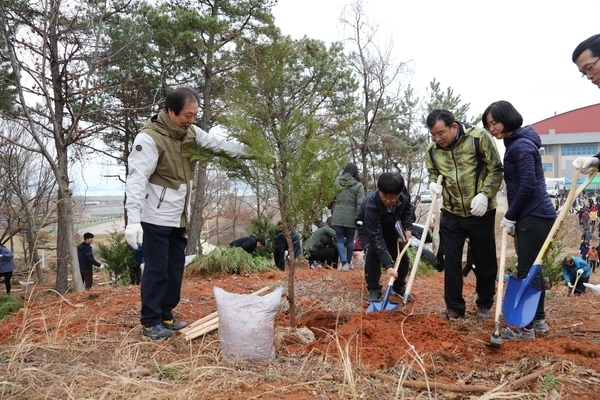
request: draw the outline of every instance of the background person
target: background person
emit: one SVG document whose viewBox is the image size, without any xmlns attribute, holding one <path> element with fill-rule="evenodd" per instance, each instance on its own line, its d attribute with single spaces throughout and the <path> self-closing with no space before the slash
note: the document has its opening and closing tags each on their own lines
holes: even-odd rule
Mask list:
<svg viewBox="0 0 600 400">
<path fill-rule="evenodd" d="M 91 232 L 86 232 L 83 236 L 84 241 L 78 245 L 77 250 L 78 255 L 79 267 L 82 279 L 85 285 L 85 289 L 88 290 L 92 287 L 93 283 L 93 266 L 101 267 L 101 263 L 94 259 L 93 251 L 91 245 L 94 240 L 94 236 Z"/>
<path fill-rule="evenodd" d="M 6 289 L 6 294 L 9 295 L 11 291 L 11 282 L 12 276 L 14 269 L 14 264 L 13 260 L 15 255 L 7 248 L 3 245 L 0 245 L 0 276 L 4 277 L 4 281 Z"/>
<path fill-rule="evenodd" d="M 156 340 L 168 338 L 176 331 L 184 328 L 188 323 L 174 319 L 172 311 L 179 303 L 185 262 L 185 249 L 187 245 L 186 228 L 189 218 L 190 204 L 194 173 L 193 163 L 181 154 L 185 143 L 194 142 L 213 152 L 224 152 L 233 157 L 244 157 L 243 146 L 227 142 L 194 126 L 200 103 L 198 94 L 190 88 L 180 87 L 167 94 L 164 109 L 149 119 L 135 138 L 128 160 L 129 172 L 126 183 L 126 208 L 128 223 L 125 229 L 125 239 L 135 250 L 139 243 L 143 243 L 143 255 L 145 263 L 140 292 L 142 306 L 141 311 L 142 337 Z"/>
<path fill-rule="evenodd" d="M 367 302 L 379 301 L 382 293 L 382 286 L 380 282 L 382 265 L 386 272 L 386 278 L 396 277 L 392 289 L 392 293 L 400 297 L 404 297 L 406 280 L 409 266 L 409 258 L 406 252 L 400 261 L 398 272 L 393 267 L 398 254 L 397 242 L 400 235 L 396 229 L 396 224 L 399 220 L 404 230 L 403 234 L 406 239 L 404 246 L 409 246 L 412 238 L 412 229 L 414 221 L 414 214 L 412 204 L 402 176 L 396 173 L 387 172 L 380 175 L 377 182 L 377 188 L 366 195 L 355 218 L 360 239 L 366 253 L 364 269 L 365 279 L 369 293 Z M 408 301 L 412 300 L 414 296 L 410 294 Z"/>
<path fill-rule="evenodd" d="M 595 269 L 597 265 L 599 255 L 596 247 L 591 246 L 587 254 L 587 263 L 590 265 L 592 274 L 593 273 L 595 273 Z"/>
<path fill-rule="evenodd" d="M 340 264 L 337 270 L 347 271 L 351 268 L 351 264 L 354 248 L 354 239 L 356 229 L 354 219 L 359 207 L 363 200 L 365 195 L 358 168 L 355 163 L 348 163 L 344 169 L 341 176 L 338 177 L 336 182 L 339 187 L 339 192 L 335 198 L 335 206 L 333 210 L 333 223 L 336 234 L 337 249 L 340 260 Z"/>
<path fill-rule="evenodd" d="M 497 139 L 502 139 L 506 150 L 503 161 L 508 207 L 500 224 L 501 228 L 506 228 L 508 233 L 515 238 L 515 247 L 517 251 L 517 279 L 524 279 L 529 273 L 557 217 L 556 209 L 547 193 L 542 162 L 540 153 L 541 139 L 531 126 L 522 126 L 523 118 L 510 102 L 498 101 L 489 105 L 484 112 L 482 118 L 484 127 Z M 542 292 L 533 321 L 521 329 L 506 328 L 500 332 L 502 338 L 509 340 L 530 340 L 535 338 L 535 334 L 547 333 L 549 329 L 546 320 L 544 297 L 545 297 L 545 282 L 540 268 L 532 283 Z"/>
<path fill-rule="evenodd" d="M 281 221 L 276 224 L 278 232 L 274 237 L 274 258 L 277 268 L 284 272 L 286 263 L 285 256 L 285 252 L 288 251 L 288 245 L 284 230 L 285 225 Z M 297 259 L 302 255 L 301 235 L 288 224 L 288 228 L 290 232 L 293 247 L 295 260 Z"/>
<path fill-rule="evenodd" d="M 496 145 L 492 137 L 484 130 L 457 122 L 450 111 L 436 108 L 425 119 L 433 141 L 429 146 L 425 157 L 427 169 L 429 173 L 430 191 L 437 194 L 441 194 L 443 199 L 440 224 L 440 239 L 444 254 L 444 297 L 447 309 L 441 316 L 446 319 L 464 318 L 466 306 L 463 294 L 462 256 L 465 241 L 468 236 L 471 242 L 473 262 L 477 267 L 474 271 L 476 277 L 477 309 L 477 318 L 491 318 L 490 310 L 494 299 L 497 264 L 494 225 L 496 210 L 496 196 L 502 181 L 502 165 Z M 443 186 L 439 186 L 436 182 L 440 174 L 443 178 Z"/>
<path fill-rule="evenodd" d="M 265 246 L 265 239 L 260 237 L 250 236 L 246 237 L 242 237 L 235 240 L 229 243 L 229 247 L 240 247 L 248 253 L 253 253 L 255 249 L 259 249 Z"/>
<path fill-rule="evenodd" d="M 313 232 L 307 244 L 307 248 L 309 265 L 311 269 L 316 269 L 324 267 L 330 267 L 338 261 L 338 256 L 336 242 L 336 234 L 334 228 L 333 229 L 332 217 L 328 217 L 325 223 Z"/>
<path fill-rule="evenodd" d="M 569 291 L 571 291 L 575 285 L 574 294 L 579 295 L 585 293 L 585 287 L 583 284 L 589 282 L 590 272 L 590 267 L 582 258 L 568 256 L 564 258 L 562 269 L 562 274 Z M 581 270 L 581 274 L 578 280 L 577 279 L 577 272 Z M 577 284 L 575 284 L 577 280 Z"/>
<path fill-rule="evenodd" d="M 143 246 L 140 242 L 137 249 L 133 249 L 129 244 L 126 248 L 132 253 L 133 263 L 130 267 L 130 285 L 140 285 L 141 281 L 141 274 L 142 276 L 141 266 L 144 262 L 143 257 Z"/>
</svg>

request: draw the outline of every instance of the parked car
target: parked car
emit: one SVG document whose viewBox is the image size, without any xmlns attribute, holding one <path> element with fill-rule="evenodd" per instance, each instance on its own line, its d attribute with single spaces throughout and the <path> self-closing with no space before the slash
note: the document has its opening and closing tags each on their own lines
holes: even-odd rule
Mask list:
<svg viewBox="0 0 600 400">
<path fill-rule="evenodd" d="M 431 196 L 430 191 L 422 191 L 420 194 L 420 202 L 424 203 L 428 203 L 432 201 L 432 197 Z"/>
</svg>

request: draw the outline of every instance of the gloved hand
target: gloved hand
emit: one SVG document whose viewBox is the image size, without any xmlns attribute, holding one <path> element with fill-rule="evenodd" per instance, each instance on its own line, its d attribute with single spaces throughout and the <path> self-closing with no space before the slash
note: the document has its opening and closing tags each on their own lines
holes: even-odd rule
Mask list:
<svg viewBox="0 0 600 400">
<path fill-rule="evenodd" d="M 577 274 L 582 275 L 584 271 L 582 270 L 584 269 L 578 269 L 576 272 Z"/>
<path fill-rule="evenodd" d="M 488 198 L 482 193 L 478 193 L 473 199 L 471 203 L 471 212 L 474 216 L 478 216 L 478 217 L 482 216 L 486 213 L 488 205 Z"/>
<path fill-rule="evenodd" d="M 133 223 L 127 225 L 124 232 L 125 238 L 128 244 L 135 250 L 138 248 L 138 243 L 143 243 L 143 231 L 142 227 L 140 223 Z"/>
<path fill-rule="evenodd" d="M 431 182 L 429 186 L 431 192 L 437 195 L 440 195 L 443 189 L 441 185 L 439 185 L 435 182 Z"/>
<path fill-rule="evenodd" d="M 571 282 L 567 282 L 567 285 L 569 289 L 572 289 L 573 288 L 573 284 Z"/>
<path fill-rule="evenodd" d="M 505 227 L 508 233 L 511 233 L 515 231 L 515 227 L 516 221 L 507 220 L 504 216 L 500 224 L 500 228 L 501 228 Z"/>
<path fill-rule="evenodd" d="M 392 277 L 397 278 L 398 276 L 398 274 L 396 270 L 395 271 L 393 267 L 389 267 L 386 269 L 387 277 L 390 278 Z"/>
<path fill-rule="evenodd" d="M 573 164 L 574 168 L 579 169 L 582 174 L 589 174 L 593 172 L 599 168 L 600 163 L 600 159 L 593 157 L 579 157 L 574 160 L 572 164 Z"/>
<path fill-rule="evenodd" d="M 586 288 L 590 289 L 591 292 L 597 295 L 600 295 L 600 284 L 595 284 L 583 283 L 583 284 Z"/>
</svg>

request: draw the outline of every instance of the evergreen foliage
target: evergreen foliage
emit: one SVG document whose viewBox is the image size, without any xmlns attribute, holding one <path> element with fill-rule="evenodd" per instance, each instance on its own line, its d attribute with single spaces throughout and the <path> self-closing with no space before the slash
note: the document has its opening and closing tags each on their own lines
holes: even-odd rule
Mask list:
<svg viewBox="0 0 600 400">
<path fill-rule="evenodd" d="M 23 308 L 23 303 L 19 300 L 8 295 L 0 295 L 0 321 L 7 319 L 20 309 Z"/>
<path fill-rule="evenodd" d="M 124 277 L 135 264 L 133 257 L 133 251 L 124 238 L 124 234 L 114 231 L 109 234 L 108 245 L 99 244 L 99 254 L 104 260 L 104 267 L 111 272 L 111 278 L 118 280 Z"/>
<path fill-rule="evenodd" d="M 186 267 L 185 274 L 196 275 L 211 276 L 225 274 L 237 274 L 242 275 L 256 273 L 262 273 L 274 268 L 274 264 L 271 258 L 266 258 L 248 253 L 239 247 L 234 247 L 230 248 L 217 248 L 205 255 L 199 255 Z"/>
</svg>

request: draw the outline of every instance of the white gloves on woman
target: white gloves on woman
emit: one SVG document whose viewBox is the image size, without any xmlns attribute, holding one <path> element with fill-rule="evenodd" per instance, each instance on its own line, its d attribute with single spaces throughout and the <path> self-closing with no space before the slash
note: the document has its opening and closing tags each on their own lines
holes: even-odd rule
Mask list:
<svg viewBox="0 0 600 400">
<path fill-rule="evenodd" d="M 600 159 L 593 157 L 579 157 L 573 161 L 574 168 L 579 169 L 582 174 L 589 174 L 593 172 L 599 168 L 600 163 Z"/>
<path fill-rule="evenodd" d="M 500 224 L 500 228 L 501 228 L 505 227 L 508 233 L 511 233 L 515 231 L 515 227 L 516 221 L 507 220 L 504 216 Z"/>
<path fill-rule="evenodd" d="M 481 217 L 482 216 L 486 213 L 488 205 L 488 198 L 482 193 L 478 193 L 473 199 L 471 203 L 471 213 L 475 216 Z"/>
</svg>

